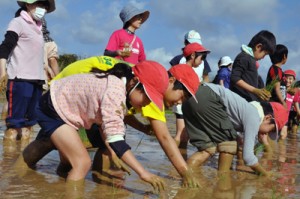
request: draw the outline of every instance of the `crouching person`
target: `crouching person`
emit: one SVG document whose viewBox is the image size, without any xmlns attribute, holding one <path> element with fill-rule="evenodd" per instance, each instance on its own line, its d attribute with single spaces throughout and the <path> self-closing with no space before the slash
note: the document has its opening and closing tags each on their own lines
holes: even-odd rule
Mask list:
<svg viewBox="0 0 300 199">
<path fill-rule="evenodd" d="M 38 114 L 38 122 L 41 128 L 36 140 L 24 149 L 23 156 L 20 161 L 23 159 L 28 166 L 32 166 L 49 151 L 53 150 L 52 145 L 59 151 L 62 163 L 69 163 L 71 167 L 66 179 L 71 184 L 82 183 L 91 166 L 91 159 L 77 132 L 78 128 L 90 129 L 93 124 L 97 124 L 101 130 L 101 136 L 106 146 L 110 151 L 111 155 L 116 163 L 126 170 L 123 161 L 138 174 L 141 179 L 151 184 L 155 190 L 164 190 L 164 181 L 159 177 L 151 173 L 144 169 L 131 152 L 130 147 L 124 140 L 125 132 L 125 128 L 123 120 L 126 112 L 126 104 L 134 107 L 138 109 L 152 102 L 159 105 L 163 104 L 163 95 L 168 86 L 168 74 L 164 67 L 157 63 L 152 61 L 146 61 L 138 64 L 131 69 L 127 64 L 120 64 L 112 69 L 105 72 L 98 69 L 93 70 L 88 74 L 82 74 L 74 75 L 52 82 L 50 89 L 47 93 L 42 96 L 37 110 Z M 148 75 L 156 77 L 153 81 L 149 82 Z M 39 151 L 39 145 L 44 151 Z M 42 147 L 47 143 L 47 147 Z M 50 138 L 51 142 L 46 140 Z M 36 153 L 37 157 L 33 157 Z"/>
<path fill-rule="evenodd" d="M 244 138 L 243 151 L 243 157 L 246 164 L 258 174 L 266 176 L 270 175 L 259 163 L 257 158 L 254 153 L 254 148 L 256 136 L 263 138 L 269 135 L 271 139 L 277 139 L 278 133 L 287 121 L 288 117 L 288 112 L 281 104 L 274 102 L 252 102 L 250 103 L 238 95 L 229 90 L 217 85 L 207 83 L 199 87 L 196 96 L 197 101 L 191 98 L 184 102 L 182 107 L 184 118 L 191 144 L 198 148 L 198 152 L 192 155 L 188 160 L 189 167 L 197 167 L 201 165 L 213 154 L 217 151 L 220 152 L 218 169 L 221 171 L 229 171 L 233 157 L 236 154 L 237 148 L 236 140 L 237 136 L 237 131 L 243 134 Z"/>
</svg>

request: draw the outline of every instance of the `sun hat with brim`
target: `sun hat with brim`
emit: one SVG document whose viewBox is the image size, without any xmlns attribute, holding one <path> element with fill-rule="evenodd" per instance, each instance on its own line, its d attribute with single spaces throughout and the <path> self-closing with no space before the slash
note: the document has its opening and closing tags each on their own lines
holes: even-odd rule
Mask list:
<svg viewBox="0 0 300 199">
<path fill-rule="evenodd" d="M 168 74 L 166 70 L 162 65 L 157 62 L 148 60 L 137 63 L 132 69 L 133 72 L 143 86 L 146 94 L 153 103 L 162 111 L 164 106 L 163 101 L 163 97 L 168 87 L 169 83 L 169 79 Z"/>
<path fill-rule="evenodd" d="M 223 56 L 222 58 L 221 56 L 220 63 L 220 67 L 223 66 L 228 66 L 228 65 L 233 63 L 233 62 L 229 56 Z"/>
<path fill-rule="evenodd" d="M 200 84 L 200 80 L 198 76 L 194 70 L 190 65 L 184 64 L 179 64 L 170 68 L 169 71 L 172 75 L 174 77 L 185 86 L 185 87 L 197 102 L 195 95 L 197 91 Z"/>
<path fill-rule="evenodd" d="M 193 43 L 186 45 L 184 49 L 183 48 L 183 53 L 186 58 L 188 56 L 195 52 L 197 52 L 208 53 L 206 54 L 210 53 L 210 50 L 207 49 L 202 45 L 198 43 Z"/>
<path fill-rule="evenodd" d="M 26 6 L 26 2 L 28 4 L 32 4 L 38 1 L 48 1 L 49 3 L 49 8 L 47 9 L 47 13 L 53 12 L 56 9 L 55 4 L 55 0 L 17 0 L 18 5 L 23 8 L 27 7 Z"/>
<path fill-rule="evenodd" d="M 121 11 L 119 15 L 124 25 L 129 21 L 135 16 L 137 15 L 141 15 L 142 19 L 142 23 L 144 23 L 148 18 L 150 14 L 150 12 L 146 10 L 141 10 L 137 8 L 132 5 L 126 5 Z"/>
<path fill-rule="evenodd" d="M 261 120 L 262 121 L 265 115 L 271 114 L 274 120 L 275 126 L 275 131 L 273 131 L 269 133 L 269 137 L 273 140 L 277 140 L 278 139 L 279 131 L 284 127 L 288 120 L 288 115 L 289 113 L 287 109 L 281 104 L 277 102 L 251 102 L 251 104 L 255 106 L 257 109 L 260 116 Z"/>
</svg>

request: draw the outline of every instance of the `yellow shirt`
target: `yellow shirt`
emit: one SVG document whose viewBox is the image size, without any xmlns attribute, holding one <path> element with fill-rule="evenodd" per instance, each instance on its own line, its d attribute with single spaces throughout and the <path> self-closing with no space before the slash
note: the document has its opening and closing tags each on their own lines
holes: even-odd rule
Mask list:
<svg viewBox="0 0 300 199">
<path fill-rule="evenodd" d="M 104 71 L 111 69 L 115 64 L 120 63 L 125 63 L 131 66 L 133 66 L 132 64 L 125 62 L 121 60 L 117 59 L 107 56 L 94 56 L 92 57 L 77 61 L 67 66 L 56 76 L 52 79 L 52 81 L 60 79 L 71 75 L 83 73 L 88 73 L 90 72 L 92 68 L 97 68 Z M 148 118 L 150 118 L 164 122 L 166 122 L 164 107 L 162 112 L 152 101 L 150 104 L 142 108 L 142 116 Z M 135 113 L 131 111 L 130 110 L 129 114 Z"/>
</svg>

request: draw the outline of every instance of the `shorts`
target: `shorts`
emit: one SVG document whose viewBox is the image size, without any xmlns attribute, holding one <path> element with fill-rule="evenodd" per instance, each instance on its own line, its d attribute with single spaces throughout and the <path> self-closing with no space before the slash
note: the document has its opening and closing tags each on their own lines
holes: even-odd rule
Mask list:
<svg viewBox="0 0 300 199">
<path fill-rule="evenodd" d="M 53 106 L 51 98 L 50 91 L 47 91 L 41 98 L 38 105 L 37 110 L 37 117 L 38 117 L 37 121 L 41 128 L 37 136 L 37 140 L 46 138 L 50 138 L 54 131 L 61 126 L 65 124 L 65 123 L 59 116 L 55 110 Z"/>
<path fill-rule="evenodd" d="M 299 126 L 299 120 L 297 114 L 297 112 L 295 111 L 290 111 L 289 116 L 289 120 L 288 121 L 289 125 L 294 126 L 295 125 Z"/>
</svg>

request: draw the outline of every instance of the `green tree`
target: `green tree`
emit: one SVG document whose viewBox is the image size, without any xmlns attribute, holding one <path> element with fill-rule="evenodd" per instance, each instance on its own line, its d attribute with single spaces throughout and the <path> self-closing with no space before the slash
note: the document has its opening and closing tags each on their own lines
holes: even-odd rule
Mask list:
<svg viewBox="0 0 300 199">
<path fill-rule="evenodd" d="M 75 54 L 61 54 L 63 55 L 59 55 L 58 62 L 59 68 L 60 66 L 60 71 L 61 71 L 68 65 L 78 60 L 79 58 L 79 56 Z"/>
</svg>

